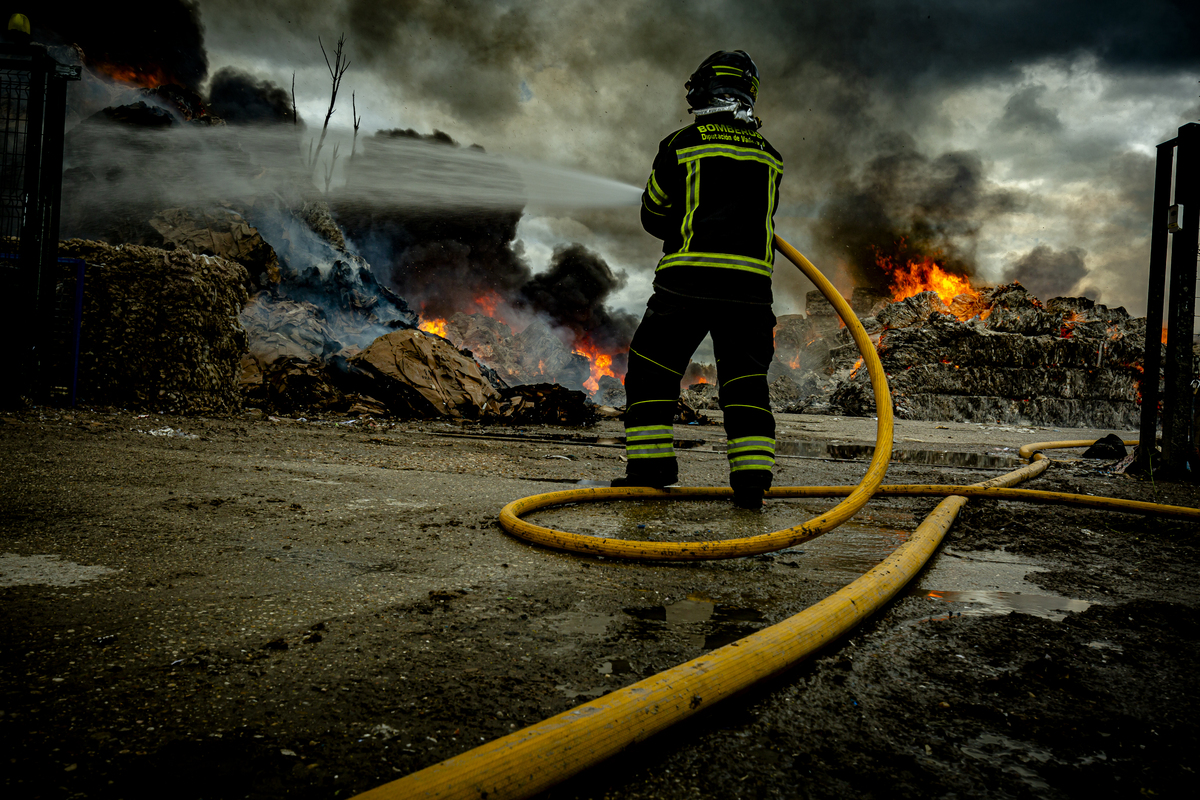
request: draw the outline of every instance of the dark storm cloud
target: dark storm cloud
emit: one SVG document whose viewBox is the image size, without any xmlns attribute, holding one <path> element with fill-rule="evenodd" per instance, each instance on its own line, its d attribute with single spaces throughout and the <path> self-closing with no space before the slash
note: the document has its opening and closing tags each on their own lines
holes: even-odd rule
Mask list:
<svg viewBox="0 0 1200 800">
<path fill-rule="evenodd" d="M 1002 130 L 1011 131 L 1026 131 L 1045 134 L 1059 132 L 1063 127 L 1057 111 L 1041 105 L 1039 101 L 1046 92 L 1044 84 L 1024 87 L 1012 95 L 1006 104 L 999 125 Z"/>
<path fill-rule="evenodd" d="M 840 72 L 899 85 L 929 74 L 953 82 L 972 80 L 982 75 L 1017 75 L 1022 65 L 1046 59 L 1066 59 L 1088 52 L 1111 70 L 1152 71 L 1185 69 L 1200 63 L 1200 4 L 1183 0 L 1147 0 L 1143 2 L 1072 0 L 1049 3 L 1039 0 L 981 3 L 952 0 L 919 3 L 882 0 L 848 0 L 836 3 L 784 3 L 759 7 L 766 20 L 773 20 L 779 40 L 794 42 L 792 64 L 815 59 Z"/>
<path fill-rule="evenodd" d="M 1018 281 L 1042 301 L 1067 294 L 1089 273 L 1085 263 L 1086 251 L 1073 246 L 1059 252 L 1046 245 L 1038 245 L 1010 265 L 1004 272 L 1004 282 Z"/>
<path fill-rule="evenodd" d="M 520 65 L 536 53 L 537 26 L 522 3 L 502 4 L 484 0 L 461 0 L 452 3 L 441 0 L 403 0 L 394 3 L 375 0 L 348 0 L 345 21 L 356 51 L 364 66 L 381 70 L 387 78 L 397 80 L 419 95 L 451 105 L 457 113 L 468 119 L 489 119 L 513 113 L 520 99 Z"/>
</svg>

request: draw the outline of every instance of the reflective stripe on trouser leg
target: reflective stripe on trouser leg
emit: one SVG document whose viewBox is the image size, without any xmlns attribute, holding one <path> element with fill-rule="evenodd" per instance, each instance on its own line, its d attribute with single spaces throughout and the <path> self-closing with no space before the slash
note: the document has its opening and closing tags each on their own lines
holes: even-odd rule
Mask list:
<svg viewBox="0 0 1200 800">
<path fill-rule="evenodd" d="M 626 429 L 626 455 L 629 461 L 655 459 L 674 458 L 673 441 L 673 428 L 669 425 L 649 425 Z"/>
<path fill-rule="evenodd" d="M 725 430 L 729 448 L 730 484 L 733 488 L 769 488 L 773 481 L 775 421 L 771 412 L 767 376 L 773 352 L 773 329 L 776 319 L 768 308 L 733 309 L 721 318 L 720 324 L 714 327 L 713 336 Z"/>
<path fill-rule="evenodd" d="M 625 377 L 627 400 L 625 420 L 626 433 L 627 475 L 631 477 L 674 482 L 678 474 L 678 464 L 673 448 L 673 424 L 678 402 L 680 381 L 694 351 L 706 332 L 701 315 L 688 314 L 655 296 L 651 298 L 648 308 L 633 338 L 630 348 L 628 370 Z"/>
<path fill-rule="evenodd" d="M 769 472 L 775 464 L 775 441 L 772 437 L 756 436 L 749 436 L 729 440 L 727 452 L 731 476 L 741 471 L 758 470 L 765 470 Z"/>
</svg>

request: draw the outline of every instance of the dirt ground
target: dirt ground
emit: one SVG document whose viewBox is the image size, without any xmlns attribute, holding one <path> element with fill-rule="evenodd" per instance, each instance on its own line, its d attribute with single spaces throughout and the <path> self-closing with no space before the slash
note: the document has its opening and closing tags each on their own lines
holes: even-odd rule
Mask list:
<svg viewBox="0 0 1200 800">
<path fill-rule="evenodd" d="M 273 419 L 254 413 L 222 419 L 143 416 L 124 411 L 32 409 L 0 416 L 0 688 L 5 797 L 347 798 L 779 622 L 851 581 L 902 542 L 935 503 L 926 499 L 873 500 L 852 522 L 816 541 L 770 555 L 714 563 L 642 564 L 574 556 L 529 546 L 499 529 L 497 512 L 509 500 L 623 472 L 616 422 L 587 429 L 489 429 L 467 423 Z M 1174 797 L 1194 786 L 1200 707 L 1192 677 L 1198 657 L 1197 525 L 1113 513 L 971 501 L 927 570 L 887 609 L 818 657 L 548 792 L 551 798 Z M 666 539 L 741 536 L 796 525 L 834 501 L 774 501 L 761 513 L 736 510 L 729 502 L 581 505 L 541 513 L 542 523 L 581 532 Z M 959 452 L 950 464 L 894 463 L 887 482 L 973 483 L 1012 469 L 1016 447 L 1027 442 L 1098 437 L 1100 432 L 901 421 L 895 446 L 911 454 Z M 802 455 L 781 457 L 776 485 L 854 483 L 866 460 L 813 457 L 820 443 L 871 444 L 872 420 L 783 415 L 778 438 Z M 1197 487 L 1111 475 L 1108 463 L 1055 456 L 1056 464 L 1028 486 L 1200 506 Z M 722 485 L 725 471 L 720 426 L 677 426 L 685 485 Z"/>
</svg>

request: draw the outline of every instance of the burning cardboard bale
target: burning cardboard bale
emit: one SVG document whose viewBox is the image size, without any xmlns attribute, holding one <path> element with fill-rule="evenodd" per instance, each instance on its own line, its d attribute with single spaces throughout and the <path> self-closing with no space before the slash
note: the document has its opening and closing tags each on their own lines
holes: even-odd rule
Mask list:
<svg viewBox="0 0 1200 800">
<path fill-rule="evenodd" d="M 401 417 L 427 417 L 446 416 L 465 419 L 479 419 L 489 406 L 499 403 L 501 395 L 483 375 L 474 360 L 465 356 L 444 340 L 415 330 L 402 330 L 382 336 L 348 362 L 348 366 L 360 379 L 361 393 L 382 401 L 391 413 Z"/>
<path fill-rule="evenodd" d="M 878 312 L 874 321 L 883 329 L 900 329 L 922 324 L 928 320 L 932 314 L 950 315 L 950 309 L 934 291 L 925 291 L 898 302 L 889 304 Z"/>
<path fill-rule="evenodd" d="M 807 413 L 812 410 L 821 393 L 818 379 L 812 373 L 801 375 L 799 381 L 791 375 L 782 374 L 769 384 L 769 395 L 772 410 L 778 413 Z"/>
<path fill-rule="evenodd" d="M 87 262 L 81 335 L 80 396 L 88 402 L 118 405 L 137 409 L 192 413 L 228 413 L 242 407 L 238 382 L 241 356 L 246 349 L 246 337 L 238 317 L 247 298 L 245 267 L 223 258 L 133 245 L 113 246 L 98 242 L 74 239 L 60 242 L 59 256 L 82 258 Z"/>
<path fill-rule="evenodd" d="M 623 383 L 615 377 L 609 376 L 602 376 L 598 382 L 598 389 L 595 394 L 596 402 L 605 407 L 622 408 L 628 403 Z"/>
<path fill-rule="evenodd" d="M 514 337 L 508 325 L 497 319 L 481 314 L 465 314 L 455 313 L 443 326 L 429 326 L 425 329 L 441 333 L 456 346 L 465 348 L 481 361 L 493 368 L 508 385 L 519 385 L 552 382 L 581 392 L 591 375 L 591 361 L 586 355 L 571 351 L 543 319 L 535 319 Z"/>
<path fill-rule="evenodd" d="M 877 349 L 887 375 L 897 416 L 914 419 L 1029 423 L 1119 428 L 1136 427 L 1139 415 L 1138 398 L 1145 320 L 1132 320 L 1123 309 L 1109 309 L 1082 298 L 1057 298 L 1044 306 L 1017 284 L 979 292 L 988 303 L 983 312 L 963 323 L 947 310 L 942 314 L 931 298 L 908 298 L 881 311 L 876 319 L 897 324 L 884 326 Z M 831 409 L 850 415 L 871 414 L 875 406 L 866 371 L 847 333 L 837 336 L 843 343 L 830 350 Z M 921 317 L 926 309 L 934 309 L 923 321 Z"/>
</svg>

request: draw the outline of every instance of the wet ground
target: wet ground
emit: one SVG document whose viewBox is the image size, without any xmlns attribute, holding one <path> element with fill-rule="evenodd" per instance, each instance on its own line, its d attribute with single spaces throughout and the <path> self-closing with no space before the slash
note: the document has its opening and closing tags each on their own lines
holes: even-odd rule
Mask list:
<svg viewBox="0 0 1200 800">
<path fill-rule="evenodd" d="M 0 740 L 7 797 L 131 797 L 153 792 L 185 797 L 346 797 L 430 764 L 703 653 L 792 615 L 852 580 L 904 541 L 936 501 L 900 498 L 872 501 L 852 522 L 818 540 L 769 555 L 714 563 L 632 564 L 547 551 L 507 537 L 495 523 L 499 508 L 512 499 L 622 472 L 617 424 L 588 429 L 490 429 L 458 424 L 270 420 L 254 413 L 231 419 L 144 417 L 121 411 L 33 410 L 0 420 L 0 596 L 5 621 L 0 637 Z M 553 798 L 1177 796 L 1193 782 L 1199 706 L 1191 677 L 1198 654 L 1195 575 L 1199 526 L 1119 514 L 971 501 L 929 568 L 886 610 L 824 654 L 549 792 Z M 762 514 L 736 510 L 728 502 L 588 504 L 540 512 L 538 522 L 583 533 L 651 539 L 696 539 L 751 535 L 797 524 L 835 501 L 769 501 Z M 999 426 L 899 422 L 888 482 L 972 483 L 1008 470 L 1020 444 L 1108 433 Z M 855 483 L 874 437 L 872 420 L 781 416 L 778 485 Z M 1027 486 L 1200 506 L 1195 487 L 1112 476 L 1104 462 L 1062 461 Z M 725 470 L 719 426 L 677 426 L 685 484 L 721 485 Z"/>
</svg>

